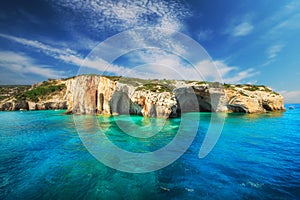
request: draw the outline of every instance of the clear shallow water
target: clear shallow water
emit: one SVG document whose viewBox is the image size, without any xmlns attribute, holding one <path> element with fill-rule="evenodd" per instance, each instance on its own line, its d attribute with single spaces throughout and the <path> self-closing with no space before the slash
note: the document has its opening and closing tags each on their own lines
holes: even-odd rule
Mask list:
<svg viewBox="0 0 300 200">
<path fill-rule="evenodd" d="M 134 174 L 117 171 L 102 164 L 89 154 L 83 145 L 76 131 L 72 116 L 64 115 L 62 111 L 7 112 L 0 112 L 0 199 L 144 199 L 300 199 L 300 105 L 296 105 L 296 110 L 288 110 L 284 113 L 272 113 L 257 115 L 228 114 L 222 134 L 217 144 L 209 155 L 202 159 L 198 159 L 198 153 L 210 121 L 210 113 L 201 113 L 201 121 L 196 138 L 186 153 L 174 163 L 158 171 L 142 174 Z M 112 118 L 99 117 L 100 125 L 109 129 L 108 138 L 117 145 L 129 151 L 144 152 L 156 150 L 169 142 L 177 132 L 180 119 L 171 119 L 166 122 L 163 133 L 159 133 L 152 137 L 140 139 L 128 136 L 121 132 Z M 131 117 L 137 124 L 147 126 L 148 122 L 139 117 Z M 120 115 L 117 120 L 124 124 L 130 117 Z M 160 119 L 150 119 L 157 120 L 157 127 L 161 126 Z M 153 128 L 154 133 L 157 128 Z"/>
</svg>

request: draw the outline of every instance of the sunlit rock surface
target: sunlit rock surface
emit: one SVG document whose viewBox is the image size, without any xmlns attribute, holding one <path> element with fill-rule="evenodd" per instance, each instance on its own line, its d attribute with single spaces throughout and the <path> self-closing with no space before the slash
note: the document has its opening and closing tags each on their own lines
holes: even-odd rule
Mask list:
<svg viewBox="0 0 300 200">
<path fill-rule="evenodd" d="M 5 99 L 0 102 L 0 110 L 36 110 L 59 109 L 67 109 L 67 113 L 80 114 L 102 114 L 109 115 L 130 114 L 141 115 L 149 117 L 176 117 L 185 112 L 234 112 L 255 113 L 271 111 L 279 111 L 284 110 L 284 101 L 283 97 L 266 86 L 244 85 L 234 85 L 193 81 L 163 80 L 145 80 L 132 78 L 112 77 L 93 75 L 82 75 L 62 80 L 52 80 L 34 85 L 28 90 L 40 90 L 39 87 L 46 85 L 45 87 L 56 86 L 60 86 L 58 90 L 43 96 L 34 97 L 35 102 L 29 99 L 27 92 L 20 98 L 12 97 Z"/>
</svg>

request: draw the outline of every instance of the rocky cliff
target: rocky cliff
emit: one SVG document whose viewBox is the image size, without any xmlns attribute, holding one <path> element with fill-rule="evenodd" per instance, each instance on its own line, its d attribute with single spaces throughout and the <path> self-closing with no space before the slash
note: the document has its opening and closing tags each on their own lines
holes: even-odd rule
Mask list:
<svg viewBox="0 0 300 200">
<path fill-rule="evenodd" d="M 82 114 L 104 114 L 108 115 L 127 114 L 133 114 L 154 117 L 175 117 L 185 112 L 236 112 L 253 113 L 280 110 L 284 110 L 284 106 L 283 97 L 269 88 L 264 86 L 246 85 L 233 85 L 192 81 L 162 80 L 145 80 L 132 78 L 112 77 L 93 75 L 82 75 L 77 77 L 61 80 L 51 80 L 34 85 L 30 89 L 19 95 L 5 99 L 0 102 L 0 110 L 17 110 L 21 109 L 32 110 L 57 109 L 67 109 L 67 113 Z"/>
<path fill-rule="evenodd" d="M 35 84 L 30 87 L 22 86 L 14 86 L 20 88 L 25 88 L 22 90 L 18 90 L 18 92 L 5 98 L 0 101 L 0 110 L 5 111 L 28 110 L 38 110 L 61 109 L 67 109 L 69 96 L 66 96 L 67 87 L 67 83 L 72 80 L 49 80 L 39 83 Z M 2 86 L 3 89 L 7 86 Z"/>
<path fill-rule="evenodd" d="M 79 76 L 73 79 L 73 89 L 69 89 L 73 95 L 70 94 L 68 110 L 69 113 L 83 114 L 106 114 L 110 115 L 121 114 L 134 114 L 153 117 L 175 117 L 184 112 L 198 111 L 213 112 L 236 112 L 253 113 L 280 110 L 284 110 L 284 106 L 283 97 L 269 88 L 264 86 L 246 85 L 230 85 L 226 84 L 191 81 L 161 80 L 146 80 L 115 77 L 85 76 Z"/>
<path fill-rule="evenodd" d="M 73 97 L 69 101 L 68 111 L 66 112 L 77 114 L 110 114 L 114 115 L 119 114 L 134 114 L 153 117 L 168 117 L 171 115 L 176 115 L 176 107 L 177 103 L 175 97 L 172 92 L 164 91 L 158 91 L 142 89 L 130 84 L 127 84 L 112 80 L 106 77 L 94 76 L 79 76 L 74 79 L 73 87 L 75 87 L 69 91 L 73 91 Z"/>
</svg>

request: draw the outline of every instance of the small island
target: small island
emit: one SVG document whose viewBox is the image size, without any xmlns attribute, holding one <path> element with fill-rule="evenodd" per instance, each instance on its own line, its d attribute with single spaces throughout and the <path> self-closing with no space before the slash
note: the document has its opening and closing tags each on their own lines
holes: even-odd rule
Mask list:
<svg viewBox="0 0 300 200">
<path fill-rule="evenodd" d="M 254 113 L 264 113 L 270 111 L 281 111 L 285 110 L 283 97 L 266 86 L 261 85 L 239 84 L 241 85 L 225 84 L 214 82 L 178 80 L 147 80 L 135 78 L 129 78 L 118 76 L 80 75 L 78 76 L 57 80 L 52 79 L 29 86 L 1 86 L 0 107 L 1 111 L 66 109 L 66 113 L 81 114 L 103 114 L 108 115 L 129 114 L 140 115 L 150 117 L 178 117 L 183 112 L 231 112 Z"/>
</svg>

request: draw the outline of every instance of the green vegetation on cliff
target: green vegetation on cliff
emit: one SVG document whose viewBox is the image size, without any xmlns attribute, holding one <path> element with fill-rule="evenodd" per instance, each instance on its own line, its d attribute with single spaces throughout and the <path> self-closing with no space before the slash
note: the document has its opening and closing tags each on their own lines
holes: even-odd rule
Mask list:
<svg viewBox="0 0 300 200">
<path fill-rule="evenodd" d="M 51 96 L 65 89 L 65 84 L 59 84 L 57 80 L 53 80 L 49 79 L 48 81 L 45 81 L 36 85 L 31 86 L 25 85 L 10 85 L 0 86 L 0 101 L 13 98 L 17 100 L 26 100 L 30 101 L 37 102 L 41 99 L 45 99 L 46 97 Z"/>
<path fill-rule="evenodd" d="M 61 91 L 66 87 L 65 84 L 53 85 L 49 84 L 49 82 L 46 82 L 41 85 L 31 90 L 25 92 L 22 96 L 24 96 L 26 99 L 34 102 L 38 102 L 40 98 L 41 99 L 44 99 L 45 97 L 46 96 L 54 93 L 57 92 Z"/>
<path fill-rule="evenodd" d="M 178 84 L 189 84 L 196 85 L 214 88 L 223 88 L 227 90 L 235 90 L 239 87 L 245 91 L 240 91 L 239 93 L 244 96 L 248 96 L 246 91 L 252 91 L 250 92 L 261 91 L 268 92 L 276 95 L 280 95 L 269 88 L 263 85 L 239 84 L 230 84 L 215 82 L 200 81 L 188 80 L 183 80 L 179 81 L 175 80 L 157 79 L 144 79 L 128 77 L 101 75 L 113 81 L 116 81 L 120 83 L 135 86 L 137 91 L 142 90 L 161 93 L 162 92 L 168 92 L 172 93 L 173 89 L 177 87 Z M 61 93 L 66 87 L 63 82 L 75 77 L 71 77 L 60 80 L 49 79 L 41 83 L 38 83 L 32 86 L 12 86 L 0 86 L 0 101 L 14 98 L 18 100 L 26 100 L 36 102 L 48 99 L 57 94 Z M 93 74 L 93 76 L 98 76 L 100 75 Z"/>
<path fill-rule="evenodd" d="M 0 86 L 0 101 L 13 97 L 14 97 L 19 94 L 23 93 L 28 90 L 31 86 L 27 85 L 2 85 L 4 86 Z"/>
<path fill-rule="evenodd" d="M 136 90 L 136 91 L 143 90 L 147 90 L 153 92 L 170 92 L 170 93 L 172 92 L 172 88 L 166 86 L 166 85 L 154 83 L 145 83 L 147 84 L 143 84 L 143 85 L 138 87 Z"/>
<path fill-rule="evenodd" d="M 270 88 L 263 85 L 259 85 L 243 84 L 238 84 L 234 86 L 239 87 L 249 91 L 263 91 L 275 94 L 275 95 L 279 95 L 278 93 L 270 89 Z M 225 83 L 224 85 L 226 85 Z"/>
</svg>

